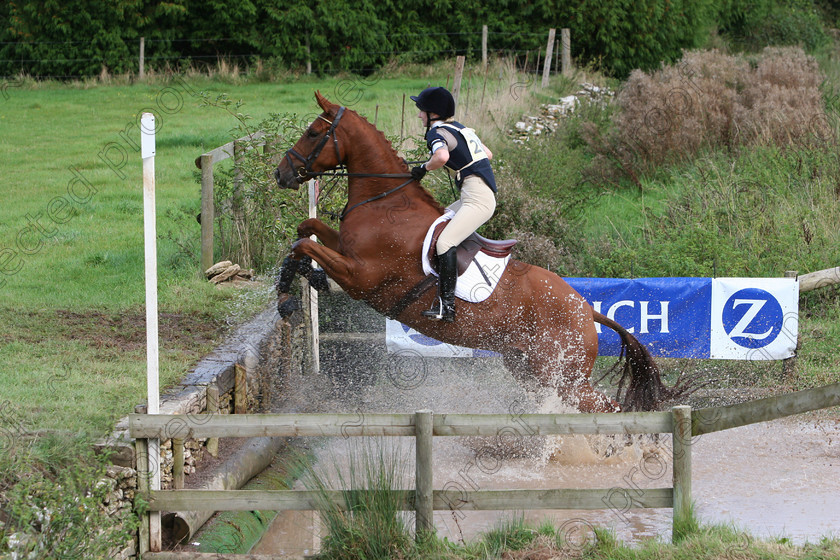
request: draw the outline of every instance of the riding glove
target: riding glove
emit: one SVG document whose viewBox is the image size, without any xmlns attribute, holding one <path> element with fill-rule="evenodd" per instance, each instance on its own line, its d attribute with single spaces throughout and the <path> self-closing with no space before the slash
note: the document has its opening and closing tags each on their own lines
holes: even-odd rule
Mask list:
<svg viewBox="0 0 840 560">
<path fill-rule="evenodd" d="M 427 171 L 424 163 L 420 166 L 416 166 L 411 169 L 410 173 L 413 179 L 419 181 L 426 175 Z"/>
</svg>

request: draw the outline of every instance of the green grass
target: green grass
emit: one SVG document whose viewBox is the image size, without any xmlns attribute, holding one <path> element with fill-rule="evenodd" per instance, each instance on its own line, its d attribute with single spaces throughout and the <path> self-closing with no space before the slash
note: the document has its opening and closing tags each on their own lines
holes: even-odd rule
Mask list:
<svg viewBox="0 0 840 560">
<path fill-rule="evenodd" d="M 411 100 L 402 101 L 430 83 L 446 83 L 451 63 L 430 68 L 394 68 L 365 79 L 352 76 L 326 78 L 300 77 L 267 82 L 222 76 L 156 77 L 149 83 L 103 85 L 93 81 L 69 84 L 28 82 L 0 102 L 0 155 L 5 183 L 0 200 L 0 361 L 0 403 L 9 401 L 25 430 L 64 429 L 106 433 L 113 422 L 145 400 L 144 259 L 142 178 L 138 118 L 147 109 L 157 115 L 155 167 L 160 309 L 164 328 L 161 334 L 161 386 L 174 384 L 220 338 L 228 324 L 236 323 L 270 300 L 270 279 L 257 296 L 212 288 L 198 271 L 200 194 L 199 173 L 193 162 L 200 154 L 243 135 L 242 121 L 214 103 L 221 95 L 241 104 L 231 108 L 252 128 L 275 113 L 295 115 L 295 119 L 308 124 L 320 111 L 314 100 L 314 90 L 365 115 L 390 137 L 399 137 L 401 129 L 409 147 L 423 132 Z M 487 86 L 505 97 L 517 75 L 502 61 L 489 70 Z M 484 85 L 477 72 L 469 72 L 463 86 L 471 88 L 473 112 L 478 113 L 477 90 Z M 515 112 L 521 104 L 504 102 L 488 94 L 486 99 Z M 220 182 L 232 160 L 217 165 Z M 216 243 L 217 261 L 227 257 Z M 278 264 L 286 248 L 277 247 Z M 302 191 L 288 196 L 304 198 Z"/>
<path fill-rule="evenodd" d="M 232 140 L 239 122 L 219 108 L 203 106 L 198 92 L 206 92 L 211 100 L 223 93 L 244 103 L 239 110 L 257 121 L 276 111 L 312 116 L 316 111 L 313 92 L 317 88 L 336 101 L 345 100 L 372 120 L 379 104 L 379 122 L 399 131 L 402 95 L 423 88 L 429 79 L 385 78 L 369 87 L 346 78 L 274 83 L 224 83 L 199 77 L 146 84 L 75 87 L 36 83 L 31 89 L 16 88 L 0 106 L 0 147 L 5 183 L 0 204 L 0 345 L 0 402 L 10 401 L 26 430 L 63 429 L 105 432 L 114 421 L 144 400 L 145 386 L 142 161 L 135 148 L 140 136 L 135 117 L 147 108 L 158 114 L 157 151 L 155 160 L 160 310 L 170 331 L 161 333 L 161 377 L 164 388 L 176 382 L 220 336 L 231 318 L 230 307 L 241 307 L 234 292 L 216 290 L 198 274 L 199 187 L 194 159 L 203 152 Z M 405 135 L 419 133 L 419 125 L 407 109 Z"/>
</svg>

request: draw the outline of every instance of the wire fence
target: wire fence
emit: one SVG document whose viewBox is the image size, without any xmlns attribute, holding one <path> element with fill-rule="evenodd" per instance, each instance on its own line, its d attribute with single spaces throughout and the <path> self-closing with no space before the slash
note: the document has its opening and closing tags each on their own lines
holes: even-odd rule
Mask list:
<svg viewBox="0 0 840 560">
<path fill-rule="evenodd" d="M 68 80 L 94 77 L 97 73 L 33 73 L 24 69 L 35 65 L 52 64 L 57 65 L 90 64 L 106 68 L 120 66 L 136 73 L 147 71 L 163 71 L 182 70 L 192 67 L 207 67 L 224 62 L 230 64 L 241 64 L 247 67 L 260 61 L 276 60 L 278 64 L 293 68 L 309 67 L 306 60 L 285 61 L 281 58 L 257 51 L 256 46 L 244 44 L 241 38 L 220 37 L 188 39 L 162 39 L 140 38 L 124 40 L 122 45 L 116 44 L 110 52 L 95 56 L 55 56 L 63 45 L 67 53 L 76 51 L 75 46 L 88 45 L 91 41 L 32 41 L 20 42 L 0 41 L 0 51 L 7 45 L 25 45 L 31 54 L 47 46 L 53 56 L 45 57 L 30 56 L 26 58 L 0 58 L 0 67 L 21 66 L 21 71 L 0 76 L 5 81 L 25 76 L 38 80 Z M 427 61 L 464 55 L 469 60 L 480 59 L 484 56 L 512 58 L 522 71 L 537 73 L 542 46 L 522 46 L 526 43 L 533 45 L 543 43 L 547 33 L 516 33 L 477 31 L 473 32 L 406 33 L 387 34 L 385 45 L 392 42 L 407 43 L 413 39 L 447 37 L 449 42 L 439 49 L 422 48 L 362 50 L 348 46 L 356 57 L 385 60 Z M 362 66 L 335 67 L 325 73 L 349 72 L 354 73 L 368 73 L 374 69 L 370 63 Z M 493 48 L 492 42 L 516 46 L 504 48 Z M 476 37 L 482 39 L 488 46 L 475 46 Z M 114 51 L 131 54 L 117 55 Z M 312 59 L 316 58 L 319 53 L 312 53 Z M 182 44 L 182 48 L 172 48 Z"/>
</svg>

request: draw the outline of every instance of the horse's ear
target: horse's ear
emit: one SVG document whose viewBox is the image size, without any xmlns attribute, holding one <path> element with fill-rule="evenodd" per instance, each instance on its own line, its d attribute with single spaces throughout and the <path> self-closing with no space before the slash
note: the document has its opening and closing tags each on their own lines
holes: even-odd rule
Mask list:
<svg viewBox="0 0 840 560">
<path fill-rule="evenodd" d="M 318 104 L 325 112 L 329 113 L 335 105 L 326 99 L 320 92 L 316 90 L 315 95 L 316 100 Z"/>
</svg>

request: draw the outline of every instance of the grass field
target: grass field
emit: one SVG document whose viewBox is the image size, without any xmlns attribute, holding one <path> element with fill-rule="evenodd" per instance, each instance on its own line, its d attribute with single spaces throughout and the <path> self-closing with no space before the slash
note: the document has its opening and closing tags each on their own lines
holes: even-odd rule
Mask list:
<svg viewBox="0 0 840 560">
<path fill-rule="evenodd" d="M 403 98 L 446 78 L 445 68 L 436 74 L 427 72 L 410 77 L 344 77 L 282 81 L 268 83 L 201 77 L 161 79 L 149 84 L 104 85 L 95 83 L 66 85 L 35 83 L 9 90 L 6 99 L 0 98 L 0 154 L 5 182 L 0 199 L 0 314 L 0 403 L 8 402 L 5 413 L 26 431 L 53 429 L 104 433 L 114 421 L 145 400 L 145 317 L 144 312 L 142 162 L 139 151 L 139 117 L 145 110 L 156 114 L 156 192 L 161 330 L 161 384 L 170 385 L 216 343 L 228 328 L 268 301 L 268 289 L 250 290 L 244 294 L 213 288 L 198 272 L 200 226 L 194 218 L 201 210 L 196 156 L 242 135 L 241 122 L 225 110 L 202 103 L 223 94 L 242 103 L 236 110 L 256 123 L 274 113 L 293 113 L 307 123 L 318 113 L 313 93 L 317 89 L 332 100 L 359 111 L 392 137 L 423 134 L 412 103 L 408 99 L 403 118 Z M 479 84 L 489 99 L 509 92 L 508 77 L 501 68 L 495 78 L 481 84 L 472 74 L 470 94 L 477 105 Z"/>
</svg>

